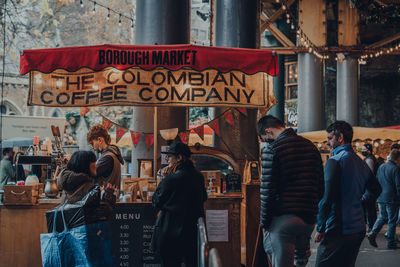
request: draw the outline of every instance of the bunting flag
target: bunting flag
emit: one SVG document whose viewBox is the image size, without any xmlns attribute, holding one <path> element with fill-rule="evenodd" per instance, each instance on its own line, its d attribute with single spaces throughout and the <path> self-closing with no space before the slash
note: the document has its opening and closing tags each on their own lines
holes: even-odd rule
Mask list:
<svg viewBox="0 0 400 267">
<path fill-rule="evenodd" d="M 117 124 L 116 127 L 116 145 L 122 137 L 123 137 L 128 130 L 127 129 L 122 127 Z"/>
<path fill-rule="evenodd" d="M 152 146 L 154 142 L 154 138 L 153 134 L 148 134 L 145 139 L 146 145 L 150 147 Z"/>
<path fill-rule="evenodd" d="M 189 137 L 190 131 L 187 131 L 179 133 L 180 138 L 183 143 L 188 144 L 189 140 Z"/>
<path fill-rule="evenodd" d="M 237 110 L 245 116 L 247 116 L 247 109 L 245 108 L 236 108 Z"/>
<path fill-rule="evenodd" d="M 82 116 L 86 115 L 88 113 L 89 109 L 88 107 L 81 107 L 80 114 Z"/>
<path fill-rule="evenodd" d="M 102 124 L 105 128 L 106 130 L 110 130 L 113 125 L 113 123 L 109 120 L 103 116 L 102 117 Z"/>
<path fill-rule="evenodd" d="M 219 123 L 217 119 L 216 119 L 208 123 L 208 124 L 214 131 L 217 135 L 220 135 Z"/>
<path fill-rule="evenodd" d="M 193 129 L 198 136 L 204 141 L 204 125 L 205 124 L 201 125 Z"/>
<path fill-rule="evenodd" d="M 224 113 L 225 120 L 230 124 L 233 126 L 234 124 L 233 114 L 231 109 L 230 109 Z"/>
<path fill-rule="evenodd" d="M 135 147 L 136 147 L 139 141 L 141 134 L 140 132 L 130 131 L 131 136 L 132 140 L 133 143 Z"/>
</svg>

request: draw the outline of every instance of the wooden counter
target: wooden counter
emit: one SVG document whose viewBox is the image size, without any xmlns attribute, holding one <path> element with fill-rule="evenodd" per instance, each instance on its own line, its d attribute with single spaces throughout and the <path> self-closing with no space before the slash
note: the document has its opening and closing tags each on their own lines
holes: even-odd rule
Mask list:
<svg viewBox="0 0 400 267">
<path fill-rule="evenodd" d="M 41 204 L 34 206 L 6 206 L 0 205 L 0 267 L 19 266 L 41 267 L 40 235 L 42 233 L 47 233 L 47 228 L 45 212 L 58 205 L 56 204 Z M 133 262 L 144 262 L 158 266 L 159 259 L 150 253 L 148 249 L 152 231 L 152 226 L 155 220 L 155 212 L 150 203 L 118 203 L 114 213 L 110 219 L 114 255 L 117 261 L 116 267 L 128 263 L 125 259 L 129 258 L 129 266 L 143 266 L 143 264 L 130 264 Z M 228 242 L 210 242 L 210 248 L 216 248 L 222 260 L 223 266 L 240 266 L 240 205 L 242 198 L 240 193 L 233 193 L 228 195 L 218 196 L 210 196 L 205 204 L 205 208 L 211 210 L 228 210 Z M 137 244 L 147 244 L 139 247 Z"/>
<path fill-rule="evenodd" d="M 210 248 L 216 248 L 218 251 L 223 266 L 235 267 L 241 265 L 241 253 L 240 230 L 240 206 L 242 199 L 242 193 L 229 193 L 225 195 L 215 196 L 209 196 L 209 197 L 205 204 L 205 210 L 228 210 L 228 242 L 209 242 Z"/>
<path fill-rule="evenodd" d="M 47 227 L 45 215 L 46 211 L 51 209 L 58 204 L 41 204 L 34 206 L 6 206 L 0 205 L 0 266 L 8 267 L 12 266 L 19 267 L 25 267 L 27 266 L 38 267 L 42 266 L 41 260 L 40 239 L 40 233 L 47 233 Z"/>
</svg>

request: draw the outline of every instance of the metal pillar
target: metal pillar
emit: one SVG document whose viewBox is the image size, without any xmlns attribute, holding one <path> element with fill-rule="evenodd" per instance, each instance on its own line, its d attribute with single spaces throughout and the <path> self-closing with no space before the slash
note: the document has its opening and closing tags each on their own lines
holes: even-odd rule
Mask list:
<svg viewBox="0 0 400 267">
<path fill-rule="evenodd" d="M 216 29 L 215 36 L 215 45 L 223 47 L 257 48 L 259 40 L 259 0 L 216 0 L 216 8 L 215 25 Z M 256 130 L 257 110 L 249 109 L 247 118 L 239 115 L 236 125 L 232 126 L 222 119 L 220 121 L 221 138 L 215 137 L 215 143 L 216 148 L 227 150 L 226 144 L 236 159 L 247 159 L 258 160 L 258 154 L 259 150 Z M 217 116 L 226 110 L 226 108 L 215 108 L 215 116 Z"/>
<path fill-rule="evenodd" d="M 324 129 L 324 100 L 322 86 L 322 63 L 317 57 L 310 53 L 299 53 L 298 56 L 298 133 L 304 132 Z"/>
<path fill-rule="evenodd" d="M 136 45 L 173 44 L 182 44 L 189 43 L 189 23 L 190 5 L 188 0 L 137 0 L 136 9 Z M 179 132 L 185 130 L 187 125 L 186 108 L 178 108 L 158 107 L 158 129 L 179 128 Z M 132 130 L 149 133 L 153 132 L 154 109 L 149 107 L 133 107 L 131 126 Z M 132 162 L 132 176 L 138 175 L 138 159 L 153 159 L 153 150 L 146 145 L 145 141 L 145 137 L 142 137 L 136 148 L 132 146 L 132 152 L 131 156 Z M 159 137 L 157 150 L 160 151 L 160 146 L 166 143 Z M 154 138 L 159 134 L 154 133 Z"/>
<path fill-rule="evenodd" d="M 285 71 L 284 60 L 284 56 L 280 55 L 278 57 L 279 70 L 279 74 L 275 77 L 274 76 L 273 81 L 274 95 L 277 101 L 277 104 L 272 107 L 269 111 L 268 114 L 272 115 L 279 119 L 283 122 L 285 121 L 284 111 L 285 103 L 285 85 L 284 87 L 285 79 Z"/>
<path fill-rule="evenodd" d="M 359 105 L 358 100 L 359 92 L 358 83 L 359 85 L 359 80 L 358 63 L 356 59 L 349 57 L 347 57 L 340 61 L 337 62 L 337 88 L 336 111 L 336 116 L 337 120 L 343 120 L 349 123 L 354 126 L 357 126 L 359 122 Z"/>
</svg>

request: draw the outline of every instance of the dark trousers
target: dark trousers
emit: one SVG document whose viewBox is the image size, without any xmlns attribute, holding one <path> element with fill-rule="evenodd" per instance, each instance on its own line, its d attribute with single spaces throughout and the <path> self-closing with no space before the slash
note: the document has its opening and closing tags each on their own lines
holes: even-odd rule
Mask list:
<svg viewBox="0 0 400 267">
<path fill-rule="evenodd" d="M 376 202 L 374 201 L 364 201 L 366 202 L 362 202 L 363 209 L 364 211 L 364 215 L 365 221 L 368 226 L 368 229 L 371 231 L 377 219 Z"/>
<path fill-rule="evenodd" d="M 345 267 L 350 267 L 355 266 L 356 259 L 359 251 L 360 246 L 365 235 L 365 231 L 359 233 L 348 235 L 344 235 L 336 231 L 332 232 L 328 232 L 319 246 L 317 252 L 316 267 L 332 267 L 336 266 Z"/>
</svg>

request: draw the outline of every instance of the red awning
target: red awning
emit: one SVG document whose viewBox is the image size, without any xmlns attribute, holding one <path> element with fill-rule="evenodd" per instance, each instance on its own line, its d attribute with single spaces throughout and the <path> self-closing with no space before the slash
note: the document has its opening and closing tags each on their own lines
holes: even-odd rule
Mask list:
<svg viewBox="0 0 400 267">
<path fill-rule="evenodd" d="M 275 77 L 278 73 L 278 66 L 277 55 L 270 50 L 198 46 L 194 45 L 155 45 L 145 46 L 123 45 L 99 45 L 97 46 L 73 47 L 45 49 L 25 50 L 20 58 L 20 74 L 25 74 L 31 71 L 38 71 L 44 73 L 50 73 L 55 70 L 62 69 L 70 72 L 74 72 L 82 68 L 89 68 L 95 71 L 100 71 L 107 67 L 113 67 L 119 70 L 125 70 L 134 66 L 139 67 L 144 70 L 152 70 L 159 66 L 171 70 L 177 70 L 187 66 L 198 71 L 202 71 L 208 69 L 215 69 L 221 72 L 227 72 L 237 70 L 249 74 L 254 74 L 260 72 L 264 72 Z"/>
<path fill-rule="evenodd" d="M 400 125 L 395 125 L 397 126 L 391 126 L 383 127 L 381 128 L 392 129 L 399 129 L 400 131 Z"/>
</svg>

